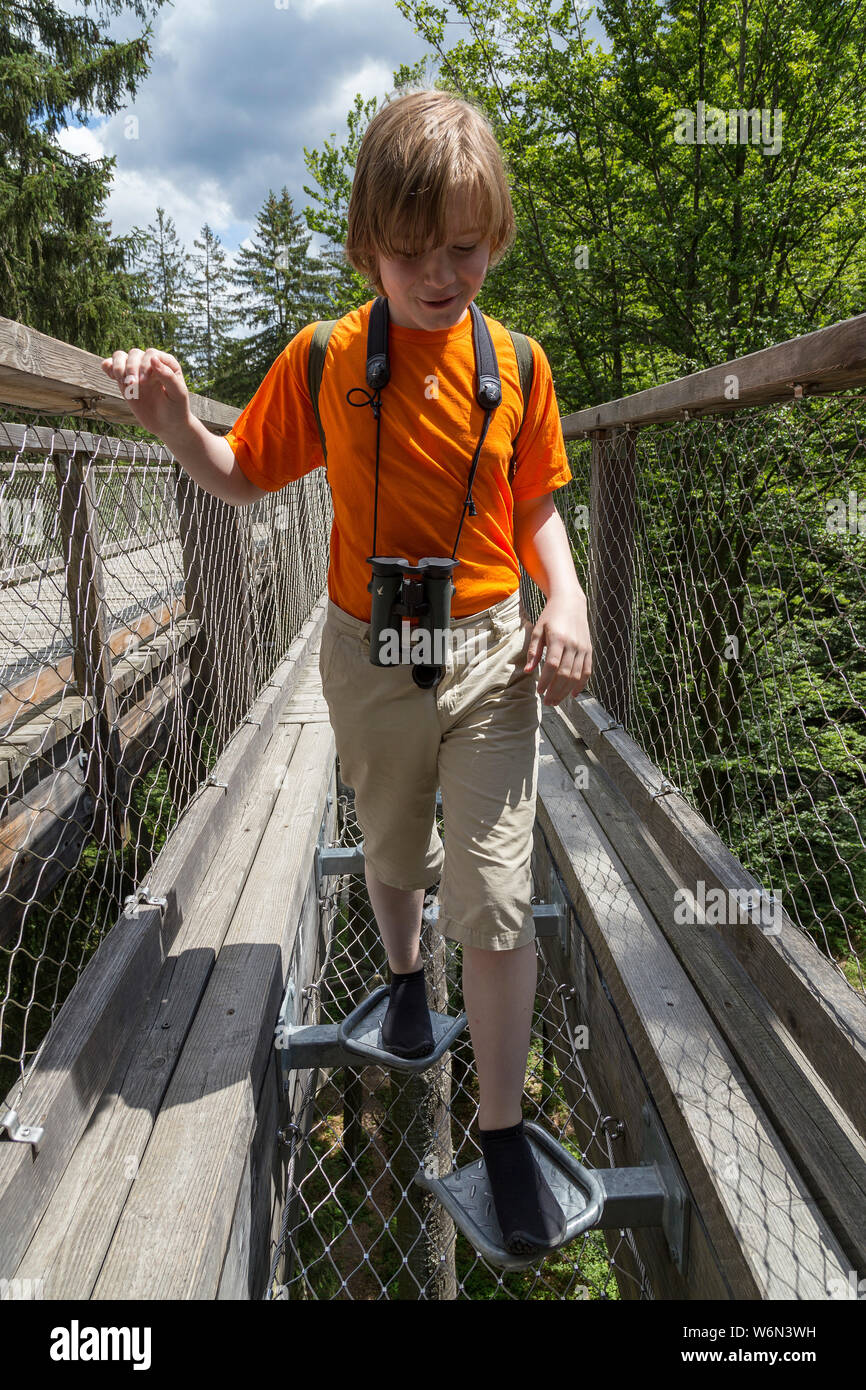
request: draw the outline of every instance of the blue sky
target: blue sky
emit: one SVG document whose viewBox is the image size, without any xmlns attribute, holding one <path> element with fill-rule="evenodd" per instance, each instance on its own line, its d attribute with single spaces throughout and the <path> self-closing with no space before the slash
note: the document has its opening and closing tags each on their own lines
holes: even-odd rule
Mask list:
<svg viewBox="0 0 866 1390">
<path fill-rule="evenodd" d="M 100 118 L 60 133 L 62 146 L 87 158 L 115 155 L 114 186 L 105 210 L 115 236 L 154 221 L 158 204 L 172 217 L 189 253 L 206 220 L 232 254 L 252 234 L 257 212 L 271 187 L 276 193 L 286 184 L 298 213 L 312 202 L 302 184 L 315 184 L 304 163 L 304 148 L 320 149 L 333 133 L 339 145 L 347 138 L 346 117 L 357 93 L 382 100 L 393 84 L 393 73 L 402 63 L 413 64 L 431 51 L 391 0 L 179 0 L 159 11 L 153 20 L 151 71 L 127 106 L 109 119 Z M 112 37 L 123 38 L 142 31 L 140 22 L 130 13 L 110 26 Z M 450 47 L 465 33 L 465 23 L 448 23 L 445 46 Z M 587 35 L 600 40 L 604 33 L 593 14 L 587 22 Z M 82 13 L 75 0 L 61 0 L 68 13 Z"/>
</svg>

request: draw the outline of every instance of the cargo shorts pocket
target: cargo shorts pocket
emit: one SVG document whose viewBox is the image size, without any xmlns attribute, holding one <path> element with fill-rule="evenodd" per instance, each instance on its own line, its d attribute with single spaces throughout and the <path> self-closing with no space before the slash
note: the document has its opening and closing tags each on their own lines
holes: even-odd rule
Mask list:
<svg viewBox="0 0 866 1390">
<path fill-rule="evenodd" d="M 365 644 L 359 636 L 336 627 L 330 627 L 326 624 L 322 636 L 319 658 L 319 671 L 323 689 L 329 684 L 341 665 L 346 666 L 364 654 Z"/>
</svg>

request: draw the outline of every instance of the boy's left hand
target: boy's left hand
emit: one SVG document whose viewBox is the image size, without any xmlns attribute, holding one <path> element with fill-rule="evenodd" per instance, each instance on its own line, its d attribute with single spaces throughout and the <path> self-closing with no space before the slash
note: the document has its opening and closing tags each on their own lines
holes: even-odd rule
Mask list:
<svg viewBox="0 0 866 1390">
<path fill-rule="evenodd" d="M 546 646 L 546 659 L 540 674 L 537 689 L 547 706 L 556 706 L 564 697 L 580 693 L 592 673 L 592 656 L 585 596 L 581 595 L 555 595 L 548 600 L 532 630 L 524 673 L 530 673 L 541 658 L 542 651 Z"/>
</svg>

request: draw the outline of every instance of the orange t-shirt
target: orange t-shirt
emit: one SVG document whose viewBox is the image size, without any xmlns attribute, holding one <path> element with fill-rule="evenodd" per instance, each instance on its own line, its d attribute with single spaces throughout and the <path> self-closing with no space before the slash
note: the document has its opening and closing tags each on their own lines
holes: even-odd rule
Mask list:
<svg viewBox="0 0 866 1390">
<path fill-rule="evenodd" d="M 346 400 L 353 387 L 366 387 L 366 356 L 370 301 L 337 321 L 328 343 L 318 405 L 328 450 L 325 464 L 308 386 L 309 345 L 316 324 L 305 325 L 276 359 L 255 394 L 226 436 L 243 473 L 265 492 L 276 491 L 315 468 L 325 466 L 333 507 L 327 592 L 337 606 L 364 622 L 371 619 L 369 554 L 404 556 L 414 565 L 424 556 L 451 556 L 466 494 L 468 477 L 485 414 L 474 395 L 475 367 L 470 312 L 458 326 L 429 331 L 389 324 L 390 381 L 381 391 L 379 486 L 375 552 L 373 542 L 377 420 L 360 390 Z M 500 322 L 485 315 L 498 359 L 503 399 L 491 417 L 471 489 L 478 515 L 464 515 L 453 573 L 452 617 L 461 618 L 483 611 L 519 588 L 520 564 L 514 548 L 512 492 L 507 473 L 523 409 L 517 360 L 509 334 Z M 526 499 L 555 490 L 571 480 L 549 363 L 541 346 L 530 338 L 534 357 L 533 385 L 515 456 L 513 497 Z"/>
</svg>

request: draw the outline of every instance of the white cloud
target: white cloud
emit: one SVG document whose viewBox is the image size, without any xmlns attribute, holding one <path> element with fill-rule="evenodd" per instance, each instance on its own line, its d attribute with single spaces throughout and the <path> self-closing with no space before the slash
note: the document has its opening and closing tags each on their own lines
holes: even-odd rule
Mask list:
<svg viewBox="0 0 866 1390">
<path fill-rule="evenodd" d="M 190 253 L 194 252 L 193 242 L 199 235 L 205 221 L 219 235 L 234 222 L 231 205 L 219 183 L 213 177 L 203 177 L 190 187 L 188 183 L 181 183 L 168 172 L 125 169 L 119 152 L 112 183 L 103 215 L 111 220 L 113 235 L 125 234 L 134 225 L 145 227 L 155 220 L 157 206 L 161 206 L 174 221 L 179 236 Z M 114 152 L 112 135 L 121 117 L 97 127 L 70 127 L 58 134 L 58 144 L 71 153 L 94 161 Z"/>
</svg>

